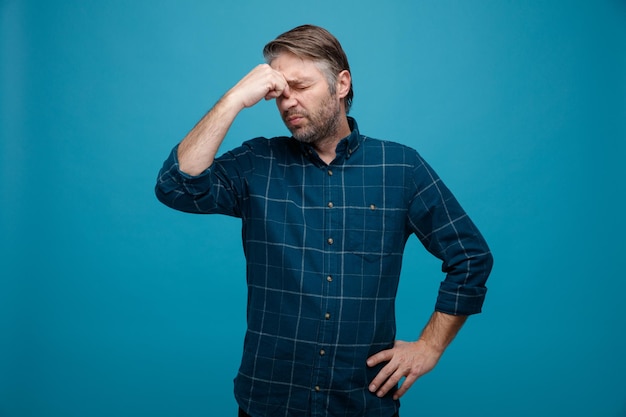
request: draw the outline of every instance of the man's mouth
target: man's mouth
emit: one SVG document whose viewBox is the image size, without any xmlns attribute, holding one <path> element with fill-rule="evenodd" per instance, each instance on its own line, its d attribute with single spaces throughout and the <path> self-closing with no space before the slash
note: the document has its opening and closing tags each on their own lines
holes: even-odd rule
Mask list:
<svg viewBox="0 0 626 417">
<path fill-rule="evenodd" d="M 287 117 L 286 120 L 289 125 L 296 126 L 301 124 L 304 120 L 304 116 L 300 115 L 291 115 Z"/>
</svg>

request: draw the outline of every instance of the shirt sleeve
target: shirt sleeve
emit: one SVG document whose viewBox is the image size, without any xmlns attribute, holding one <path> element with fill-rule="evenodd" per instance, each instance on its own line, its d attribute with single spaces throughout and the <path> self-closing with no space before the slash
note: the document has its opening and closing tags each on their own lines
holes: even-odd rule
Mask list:
<svg viewBox="0 0 626 417">
<path fill-rule="evenodd" d="M 230 152 L 215 160 L 212 166 L 197 176 L 190 176 L 180 170 L 177 155 L 178 146 L 176 146 L 165 161 L 158 175 L 155 189 L 155 193 L 158 200 L 167 206 L 183 212 L 202 214 L 223 214 L 241 218 L 240 206 L 242 182 L 237 173 L 237 163 Z"/>
<path fill-rule="evenodd" d="M 427 250 L 442 261 L 442 270 L 446 275 L 440 286 L 435 310 L 452 315 L 469 315 L 481 312 L 487 290 L 485 285 L 493 264 L 492 254 L 484 238 L 453 195 L 429 165 L 419 156 L 414 172 L 415 192 L 409 206 L 409 220 L 412 230 Z"/>
</svg>

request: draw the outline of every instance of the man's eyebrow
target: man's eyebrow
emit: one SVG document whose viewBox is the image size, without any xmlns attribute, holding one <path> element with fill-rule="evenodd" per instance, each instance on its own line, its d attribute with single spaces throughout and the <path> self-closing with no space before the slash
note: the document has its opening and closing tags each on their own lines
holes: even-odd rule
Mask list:
<svg viewBox="0 0 626 417">
<path fill-rule="evenodd" d="M 309 78 L 305 77 L 306 78 L 300 78 L 288 79 L 286 80 L 288 85 L 292 86 L 293 85 L 299 85 L 311 83 L 315 81 L 313 78 Z"/>
</svg>

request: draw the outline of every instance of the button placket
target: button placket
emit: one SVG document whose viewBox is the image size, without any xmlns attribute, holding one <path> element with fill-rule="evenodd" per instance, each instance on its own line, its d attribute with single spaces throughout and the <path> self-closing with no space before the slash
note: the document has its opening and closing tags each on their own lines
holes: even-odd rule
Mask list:
<svg viewBox="0 0 626 417">
<path fill-rule="evenodd" d="M 316 371 L 312 386 L 313 391 L 317 393 L 324 393 L 330 377 L 328 373 L 329 365 L 332 355 L 333 330 L 335 325 L 331 319 L 332 315 L 335 310 L 335 294 L 337 290 L 334 284 L 335 278 L 334 274 L 340 261 L 340 253 L 336 251 L 342 249 L 336 245 L 341 246 L 340 235 L 336 235 L 341 223 L 341 211 L 337 209 L 341 196 L 338 189 L 333 186 L 339 178 L 335 175 L 337 170 L 327 167 L 325 177 L 324 196 L 326 208 L 324 226 L 326 235 L 325 240 L 325 257 L 324 266 L 327 272 L 322 276 L 326 281 L 325 287 L 323 291 L 325 297 L 321 312 L 319 337 L 317 347 Z M 317 401 L 324 401 L 325 396 L 320 396 Z M 323 408 L 323 403 L 318 403 L 319 407 Z"/>
</svg>

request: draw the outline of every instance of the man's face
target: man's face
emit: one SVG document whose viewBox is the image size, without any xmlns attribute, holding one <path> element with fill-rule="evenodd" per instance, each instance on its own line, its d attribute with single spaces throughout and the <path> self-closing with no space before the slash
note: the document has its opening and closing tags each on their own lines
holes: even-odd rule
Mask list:
<svg viewBox="0 0 626 417">
<path fill-rule="evenodd" d="M 336 135 L 342 115 L 343 104 L 337 94 L 331 94 L 327 80 L 323 73 L 312 60 L 303 59 L 289 53 L 283 53 L 273 60 L 270 65 L 284 76 L 289 86 L 289 91 L 276 99 L 278 109 L 285 124 L 295 138 L 305 143 L 314 143 Z"/>
</svg>

